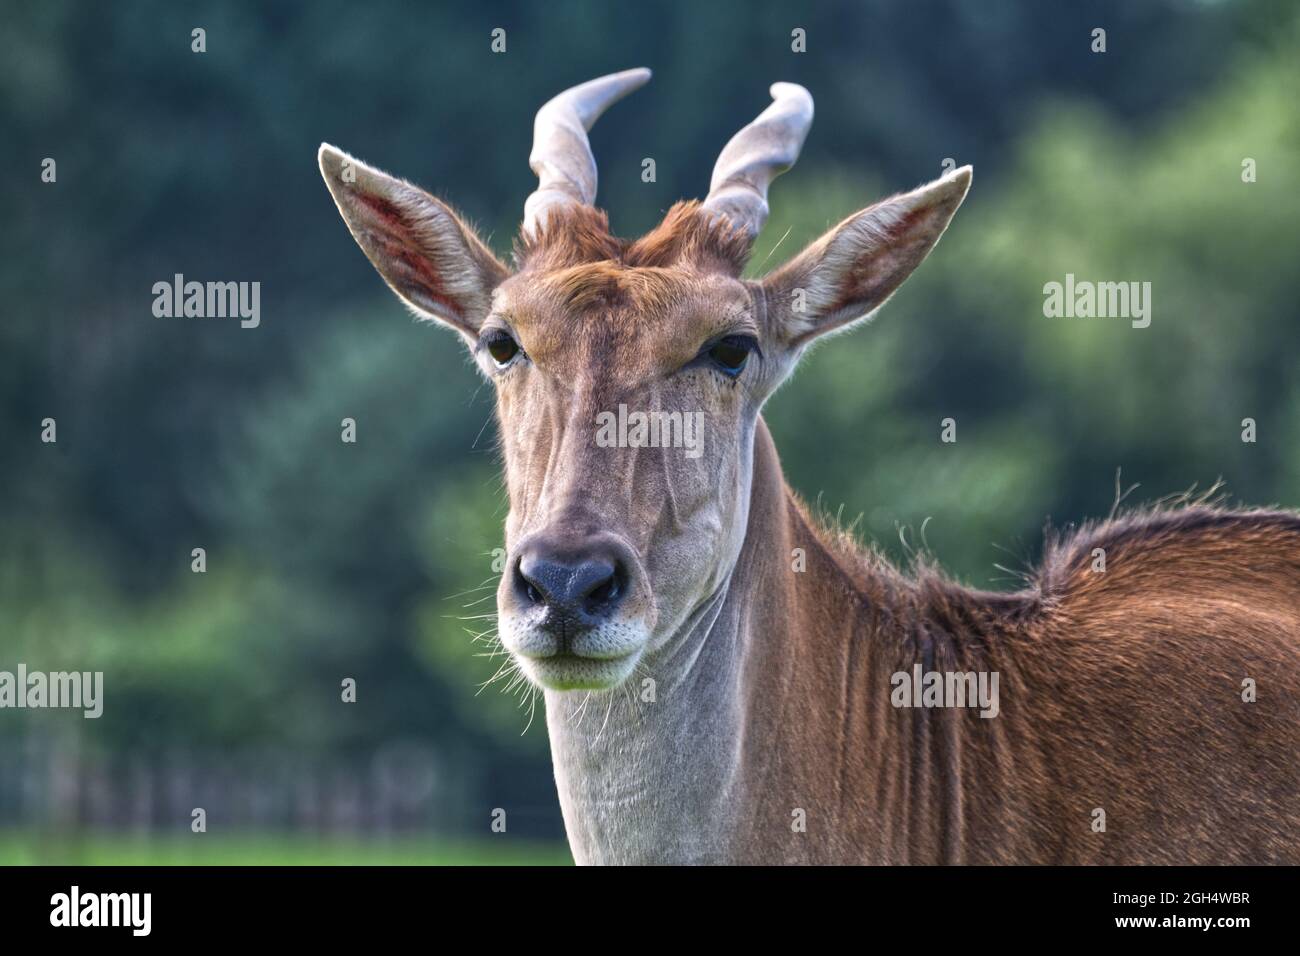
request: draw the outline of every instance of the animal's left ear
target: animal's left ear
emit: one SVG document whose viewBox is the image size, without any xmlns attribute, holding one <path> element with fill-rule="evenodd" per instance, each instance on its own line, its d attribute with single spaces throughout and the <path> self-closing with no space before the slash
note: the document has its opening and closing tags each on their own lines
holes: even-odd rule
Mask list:
<svg viewBox="0 0 1300 956">
<path fill-rule="evenodd" d="M 938 241 L 969 189 L 973 169 L 967 165 L 915 190 L 886 199 L 846 219 L 788 263 L 762 280 L 774 335 L 790 347 L 799 347 L 814 338 L 866 317 L 880 307 L 925 258 Z"/>
</svg>

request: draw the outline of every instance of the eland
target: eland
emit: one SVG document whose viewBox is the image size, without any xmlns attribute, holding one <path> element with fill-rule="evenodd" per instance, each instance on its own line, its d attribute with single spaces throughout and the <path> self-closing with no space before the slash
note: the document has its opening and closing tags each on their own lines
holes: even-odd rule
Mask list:
<svg viewBox="0 0 1300 956">
<path fill-rule="evenodd" d="M 818 520 L 787 485 L 761 409 L 814 341 L 866 322 L 934 248 L 971 186 L 969 166 L 856 212 L 761 280 L 740 277 L 766 215 L 769 184 L 796 161 L 814 116 L 810 93 L 789 82 L 771 86 L 772 103 L 721 150 L 706 200 L 676 203 L 653 230 L 635 241 L 616 238 L 594 203 L 598 175 L 586 133 L 606 108 L 650 79 L 648 70 L 627 70 L 564 91 L 537 112 L 530 164 L 540 183 L 527 201 L 512 266 L 501 261 L 452 208 L 423 191 L 324 144 L 319 166 L 350 232 L 386 282 L 413 311 L 457 331 L 494 390 L 510 510 L 505 525 L 507 563 L 498 588 L 499 641 L 544 697 L 558 791 L 572 851 L 578 863 L 1300 863 L 1300 514 L 1223 508 L 1200 501 L 1121 514 L 1048 539 L 1040 565 L 1014 594 L 971 590 L 924 563 L 904 572 Z M 952 697 L 978 688 L 999 698 L 980 708 Z M 695 454 L 678 437 L 698 424 Z"/>
</svg>

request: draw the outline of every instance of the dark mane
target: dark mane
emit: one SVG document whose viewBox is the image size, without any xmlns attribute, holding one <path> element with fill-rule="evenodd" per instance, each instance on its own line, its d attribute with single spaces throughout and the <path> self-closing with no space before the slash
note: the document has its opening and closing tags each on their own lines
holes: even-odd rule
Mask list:
<svg viewBox="0 0 1300 956">
<path fill-rule="evenodd" d="M 1197 565 L 1203 573 L 1207 564 L 1240 552 L 1241 547 L 1275 546 L 1250 553 L 1276 555 L 1275 564 L 1293 563 L 1300 571 L 1300 513 L 1266 509 L 1234 509 L 1185 496 L 1170 503 L 1161 503 L 1123 513 L 1102 521 L 1088 522 L 1075 529 L 1048 535 L 1042 560 L 1032 582 L 1037 591 L 1048 598 L 1082 587 L 1099 576 L 1092 571 L 1095 551 L 1104 550 L 1108 570 L 1130 558 L 1150 556 L 1163 574 L 1176 573 L 1180 564 Z M 1294 550 L 1276 549 L 1279 535 L 1297 535 Z M 1237 576 L 1241 571 L 1223 567 L 1223 574 Z M 1155 574 L 1157 566 L 1145 570 Z"/>
<path fill-rule="evenodd" d="M 953 631 L 984 632 L 998 621 L 1026 620 L 1063 602 L 1095 600 L 1116 603 L 1131 600 L 1152 587 L 1170 588 L 1169 580 L 1182 576 L 1183 586 L 1191 589 L 1208 586 L 1210 577 L 1237 579 L 1243 587 L 1267 589 L 1270 579 L 1293 579 L 1300 574 L 1300 512 L 1279 510 L 1227 508 L 1206 496 L 1181 495 L 1059 531 L 1046 530 L 1041 561 L 1022 572 L 1023 587 L 1015 591 L 988 591 L 970 587 L 947 575 L 927 552 L 914 552 L 910 567 L 900 569 L 874 546 L 861 543 L 853 527 L 843 527 L 834 516 L 795 499 L 805 519 L 844 571 L 859 585 L 867 602 L 910 608 L 919 618 Z M 1272 555 L 1269 564 L 1248 568 L 1241 561 L 1243 553 Z M 1107 574 L 1093 571 L 1096 549 L 1105 551 Z"/>
</svg>

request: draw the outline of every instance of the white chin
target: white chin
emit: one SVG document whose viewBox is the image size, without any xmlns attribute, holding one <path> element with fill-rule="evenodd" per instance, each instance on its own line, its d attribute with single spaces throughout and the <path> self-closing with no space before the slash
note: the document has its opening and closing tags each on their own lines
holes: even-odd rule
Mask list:
<svg viewBox="0 0 1300 956">
<path fill-rule="evenodd" d="M 601 690 L 613 688 L 623 683 L 634 670 L 641 653 L 637 651 L 619 658 L 609 659 L 599 659 L 566 654 L 542 658 L 522 657 L 518 658 L 525 673 L 534 683 L 545 689 L 560 691 L 579 690 Z"/>
</svg>

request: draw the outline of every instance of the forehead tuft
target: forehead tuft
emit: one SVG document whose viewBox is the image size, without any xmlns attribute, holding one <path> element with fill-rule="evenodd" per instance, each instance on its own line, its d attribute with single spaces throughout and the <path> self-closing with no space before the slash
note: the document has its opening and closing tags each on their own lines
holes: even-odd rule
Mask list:
<svg viewBox="0 0 1300 956">
<path fill-rule="evenodd" d="M 531 234 L 521 234 L 516 243 L 516 258 L 521 272 L 546 272 L 605 262 L 633 268 L 685 268 L 701 272 L 718 272 L 737 277 L 745 266 L 752 244 L 743 229 L 736 228 L 724 217 L 706 213 L 696 201 L 675 203 L 655 229 L 636 241 L 620 240 L 610 233 L 606 213 L 593 207 L 578 205 L 558 207 L 549 213 L 546 221 Z"/>
</svg>

